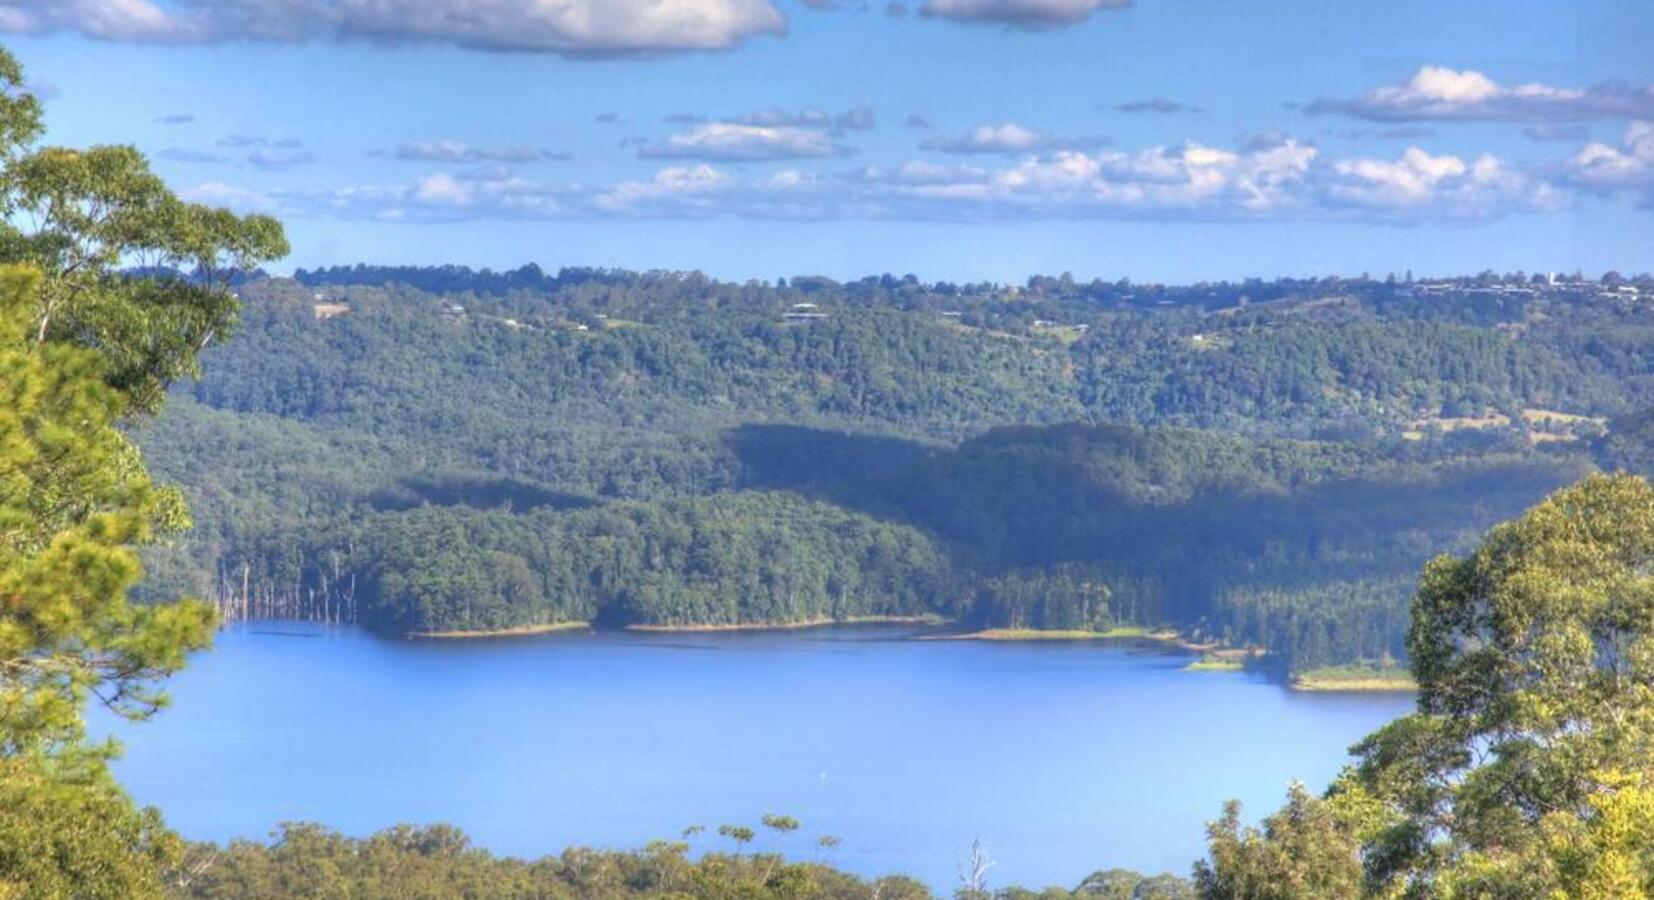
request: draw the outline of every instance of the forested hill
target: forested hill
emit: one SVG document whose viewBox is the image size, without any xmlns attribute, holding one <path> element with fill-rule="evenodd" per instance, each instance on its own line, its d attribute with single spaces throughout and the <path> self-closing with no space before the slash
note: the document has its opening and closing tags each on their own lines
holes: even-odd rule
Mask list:
<svg viewBox="0 0 1654 900">
<path fill-rule="evenodd" d="M 940 615 L 972 625 L 1059 628 L 1171 624 L 1194 634 L 1269 645 L 1291 667 L 1399 654 L 1409 580 L 1423 558 L 1468 542 L 1595 462 L 1641 466 L 1654 394 L 1654 283 L 1483 277 L 1450 281 L 1292 281 L 1176 287 L 1036 278 L 1023 287 L 928 285 L 911 278 L 728 284 L 694 274 L 355 268 L 246 281 L 239 333 L 205 355 L 205 379 L 185 387 L 140 437 L 157 471 L 184 484 L 198 520 L 194 534 L 152 558 L 151 591 L 189 589 L 216 598 L 231 615 L 350 619 L 385 633 L 499 629 L 571 621 L 679 625 L 779 623 L 878 615 Z"/>
</svg>

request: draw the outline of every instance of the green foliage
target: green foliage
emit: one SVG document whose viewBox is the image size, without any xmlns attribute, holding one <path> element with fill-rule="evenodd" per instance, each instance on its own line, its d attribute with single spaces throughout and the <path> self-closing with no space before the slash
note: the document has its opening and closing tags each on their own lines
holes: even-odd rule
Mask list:
<svg viewBox="0 0 1654 900">
<path fill-rule="evenodd" d="M 138 810 L 101 770 L 69 773 L 60 765 L 34 758 L 0 757 L 0 898 L 23 900 L 69 897 L 97 900 L 153 900 L 166 896 L 165 883 L 182 860 L 183 843 L 163 825 L 155 809 Z"/>
<path fill-rule="evenodd" d="M 1321 799 L 1294 788 L 1286 808 L 1267 819 L 1262 830 L 1241 830 L 1233 804 L 1211 831 L 1211 858 L 1196 867 L 1203 897 L 1646 897 L 1654 890 L 1654 567 L 1654 488 L 1641 477 L 1596 475 L 1558 492 L 1525 514 L 1492 530 L 1472 555 L 1436 558 L 1427 566 L 1415 597 L 1408 643 L 1419 694 L 1418 712 L 1387 725 L 1352 748 L 1358 759 Z"/>
<path fill-rule="evenodd" d="M 165 704 L 159 683 L 209 642 L 215 618 L 212 606 L 196 601 L 137 605 L 128 596 L 143 575 L 136 549 L 190 524 L 179 492 L 156 486 L 120 425 L 136 413 L 155 410 L 173 378 L 196 371 L 198 350 L 232 323 L 236 299 L 214 280 L 221 265 L 251 265 L 286 249 L 279 224 L 181 203 L 148 170 L 143 158 L 129 148 L 31 148 L 41 131 L 37 101 L 20 90 L 23 75 L 14 58 L 0 49 L 0 341 L 0 897 L 161 897 L 162 877 L 176 860 L 180 846 L 153 811 L 138 811 L 109 778 L 104 765 L 115 746 L 86 744 L 82 716 L 91 696 L 119 715 L 143 719 Z M 198 280 L 133 278 L 114 270 L 134 260 L 195 265 Z"/>
<path fill-rule="evenodd" d="M 188 848 L 168 896 L 220 900 L 280 900 L 343 897 L 382 900 L 464 897 L 549 900 L 736 900 L 934 900 L 935 895 L 919 881 L 900 875 L 865 880 L 822 864 L 790 861 L 775 853 L 730 854 L 713 851 L 691 854 L 689 843 L 655 841 L 640 851 L 622 852 L 576 848 L 536 860 L 503 859 L 471 846 L 464 834 L 448 826 L 396 826 L 363 839 L 349 838 L 315 824 L 286 824 L 266 843 L 237 840 L 226 847 L 199 844 Z M 1169 875 L 1147 876 L 1121 869 L 1091 876 L 1073 891 L 1053 887 L 1037 892 L 1010 887 L 989 895 L 997 900 L 1193 900 L 1190 882 Z M 743 842 L 752 840 L 751 829 L 727 825 L 718 831 Z"/>
<path fill-rule="evenodd" d="M 1596 476 L 1557 494 L 1521 518 L 1494 529 L 1474 554 L 1464 559 L 1439 558 L 1426 569 L 1417 598 L 1409 644 L 1420 689 L 1418 713 L 1378 732 L 1357 748 L 1363 759 L 1355 774 L 1360 784 L 1408 816 L 1401 830 L 1385 834 L 1385 865 L 1378 873 L 1389 880 L 1429 882 L 1459 864 L 1508 869 L 1524 878 L 1539 877 L 1532 866 L 1518 861 L 1539 855 L 1540 825 L 1547 814 L 1562 811 L 1581 819 L 1593 818 L 1592 800 L 1615 787 L 1614 780 L 1654 772 L 1654 574 L 1654 488 L 1638 477 Z"/>
<path fill-rule="evenodd" d="M 1071 629 L 1164 624 L 1206 638 L 1265 646 L 1282 672 L 1405 655 L 1405 606 L 1415 572 L 1435 552 L 1465 550 L 1484 529 L 1582 473 L 1590 462 L 1585 443 L 1531 443 L 1527 408 L 1616 416 L 1654 400 L 1654 358 L 1611 336 L 1653 327 L 1647 310 L 1568 290 L 1509 295 L 1468 280 L 1457 294 L 1423 297 L 1396 283 L 1310 280 L 1175 288 L 1040 280 L 1024 292 L 893 279 L 727 284 L 694 274 L 359 268 L 248 282 L 239 338 L 208 353 L 208 376 L 142 437 L 153 464 L 192 491 L 198 531 L 148 555 L 154 575 L 144 593 L 208 592 L 235 614 L 355 620 L 384 633 L 522 626 L 569 619 L 690 626 L 934 612 L 973 625 Z M 877 579 L 842 588 L 838 560 L 860 559 L 879 543 L 914 548 Z M 781 320 L 792 302 L 816 302 L 829 318 L 804 325 Z M 1071 344 L 1048 339 L 1035 320 L 1089 327 Z M 1482 416 L 1476 429 L 1438 424 L 1447 415 Z M 315 294 L 348 310 L 317 319 Z M 773 530 L 749 520 L 763 510 L 787 523 Z M 854 540 L 830 538 L 848 520 Z"/>
<path fill-rule="evenodd" d="M 139 605 L 127 601 L 127 592 L 142 577 L 134 546 L 186 521 L 176 494 L 152 486 L 137 454 L 115 424 L 123 406 L 119 395 L 97 377 L 101 365 L 95 354 L 75 347 L 34 343 L 24 336 L 39 280 L 25 269 L 0 271 L 0 482 L 0 662 L 0 757 L 75 749 L 81 737 L 80 712 L 89 692 L 122 714 L 141 718 L 163 702 L 152 684 L 183 665 L 186 653 L 207 643 L 213 620 L 213 609 L 205 604 Z"/>
<path fill-rule="evenodd" d="M 1359 842 L 1355 839 L 1355 813 L 1341 801 L 1315 798 L 1300 784 L 1294 783 L 1289 787 L 1287 805 L 1264 820 L 1261 827 L 1241 827 L 1239 803 L 1227 803 L 1222 818 L 1208 826 L 1210 859 L 1196 863 L 1195 881 L 1199 896 L 1208 900 L 1322 900 L 1326 898 L 1354 898 L 1361 894 L 1363 873 Z"/>
<path fill-rule="evenodd" d="M 0 177 L 0 205 L 12 214 L 0 231 L 0 260 L 34 266 L 44 275 L 30 323 L 32 340 L 66 342 L 97 350 L 104 363 L 103 376 L 135 410 L 155 411 L 173 379 L 198 374 L 197 355 L 209 341 L 226 336 L 234 322 L 238 303 L 226 286 L 231 275 L 288 252 L 281 225 L 266 216 L 245 217 L 178 200 L 134 148 L 115 146 L 82 150 L 48 147 L 12 156 Z M 116 271 L 135 259 L 154 270 L 184 266 L 194 268 L 194 278 L 150 275 L 135 277 Z"/>
</svg>

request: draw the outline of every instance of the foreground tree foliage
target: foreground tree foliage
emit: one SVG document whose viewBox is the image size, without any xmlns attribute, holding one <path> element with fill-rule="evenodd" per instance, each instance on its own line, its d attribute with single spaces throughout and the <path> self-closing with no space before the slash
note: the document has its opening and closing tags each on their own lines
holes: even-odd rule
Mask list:
<svg viewBox="0 0 1654 900">
<path fill-rule="evenodd" d="M 1418 711 L 1381 729 L 1353 748 L 1360 759 L 1319 799 L 1295 788 L 1285 809 L 1266 820 L 1261 830 L 1240 830 L 1233 809 L 1212 828 L 1211 860 L 1196 867 L 1203 896 L 1210 898 L 1420 897 L 1645 897 L 1654 893 L 1654 575 L 1654 487 L 1638 476 L 1594 476 L 1555 494 L 1522 517 L 1495 528 L 1468 558 L 1437 558 L 1426 567 L 1414 603 L 1409 648 L 1420 689 Z"/>
<path fill-rule="evenodd" d="M 621 852 L 576 848 L 536 860 L 500 858 L 472 846 L 463 833 L 448 826 L 395 827 L 365 838 L 350 838 L 315 824 L 288 824 L 279 829 L 268 843 L 237 841 L 224 848 L 207 845 L 190 846 L 171 895 L 176 898 L 270 900 L 297 898 L 351 898 L 357 900 L 476 898 L 564 900 L 935 900 L 930 888 L 900 874 L 867 880 L 819 862 L 789 861 L 778 854 L 710 851 L 692 855 L 690 843 L 658 841 L 639 851 Z M 1190 882 L 1168 875 L 1151 876 L 1115 869 L 1094 873 L 1075 888 L 964 890 L 957 897 L 969 900 L 1193 900 Z M 765 825 L 783 837 L 799 827 L 795 819 L 766 816 Z M 753 836 L 751 828 L 725 825 L 723 837 L 740 845 Z"/>
<path fill-rule="evenodd" d="M 138 811 L 109 776 L 104 765 L 116 748 L 86 741 L 83 713 L 91 697 L 122 717 L 145 718 L 165 704 L 158 683 L 209 642 L 216 613 L 199 601 L 137 605 L 127 595 L 143 575 L 136 548 L 190 524 L 179 492 L 152 484 L 138 450 L 125 438 L 122 423 L 157 407 L 171 379 L 195 371 L 198 350 L 234 323 L 234 299 L 211 272 L 286 252 L 279 225 L 268 219 L 246 219 L 177 201 L 130 148 L 31 149 L 40 132 L 38 104 L 22 90 L 22 73 L 12 57 L 0 50 L 0 290 L 0 897 L 132 898 L 161 896 L 164 873 L 177 863 L 182 846 L 153 811 Z M 187 261 L 209 272 L 202 281 L 139 279 L 116 273 L 115 266 L 144 258 L 174 263 Z"/>
</svg>

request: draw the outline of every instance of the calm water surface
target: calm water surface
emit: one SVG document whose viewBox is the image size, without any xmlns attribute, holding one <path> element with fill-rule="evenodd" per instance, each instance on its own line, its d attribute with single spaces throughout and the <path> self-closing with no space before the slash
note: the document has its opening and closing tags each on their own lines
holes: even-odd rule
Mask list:
<svg viewBox="0 0 1654 900">
<path fill-rule="evenodd" d="M 756 823 L 765 811 L 794 815 L 805 827 L 785 845 L 763 836 L 757 845 L 812 856 L 816 835 L 841 836 L 831 861 L 866 875 L 902 871 L 951 889 L 962 849 L 978 837 L 997 861 L 994 883 L 1073 884 L 1094 868 L 1115 865 L 1183 873 L 1203 847 L 1202 828 L 1228 796 L 1240 798 L 1254 815 L 1276 806 L 1294 776 L 1319 789 L 1337 771 L 1349 743 L 1411 707 L 1405 696 L 1297 695 L 1250 675 L 1180 672 L 1187 655 L 1092 644 L 901 640 L 905 632 L 887 628 L 705 635 L 602 634 L 469 642 L 386 642 L 349 629 L 267 624 L 229 630 L 173 684 L 174 706 L 149 723 L 114 728 L 129 749 L 116 772 L 141 802 L 158 806 L 190 838 L 263 837 L 278 820 L 313 820 L 360 834 L 399 822 L 452 822 L 496 852 L 539 856 L 575 843 L 628 849 L 695 824 Z"/>
</svg>

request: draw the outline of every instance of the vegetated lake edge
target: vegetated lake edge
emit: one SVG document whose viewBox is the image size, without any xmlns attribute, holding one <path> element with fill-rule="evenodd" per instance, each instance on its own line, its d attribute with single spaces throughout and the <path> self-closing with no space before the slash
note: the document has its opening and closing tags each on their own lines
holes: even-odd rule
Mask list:
<svg viewBox="0 0 1654 900">
<path fill-rule="evenodd" d="M 1137 645 L 1197 654 L 1183 670 L 1194 673 L 1229 673 L 1266 671 L 1290 690 L 1312 692 L 1413 693 L 1418 687 L 1405 666 L 1397 663 L 1327 666 L 1286 674 L 1260 664 L 1269 655 L 1263 647 L 1229 647 L 1220 642 L 1191 639 L 1173 628 L 1123 625 L 1098 630 L 1011 628 L 991 627 L 965 630 L 952 620 L 932 614 L 917 615 L 858 615 L 841 619 L 823 618 L 786 622 L 752 622 L 721 624 L 632 624 L 609 630 L 591 621 L 550 622 L 480 630 L 410 632 L 403 636 L 408 640 L 475 641 L 574 636 L 607 630 L 645 634 L 704 634 L 801 631 L 872 626 L 913 626 L 926 629 L 903 635 L 885 636 L 885 640 L 968 640 L 994 643 L 1073 642 L 1095 641 L 1118 645 Z"/>
<path fill-rule="evenodd" d="M 1292 279 L 1178 286 L 1033 278 L 1025 285 L 960 285 L 888 278 L 737 284 L 688 273 L 358 267 L 242 280 L 237 333 L 202 355 L 202 381 L 177 385 L 164 412 L 135 435 L 158 474 L 190 500 L 196 526 L 188 537 L 146 551 L 142 599 L 203 596 L 227 619 L 293 618 L 358 624 L 385 638 L 547 633 L 557 623 L 718 630 L 933 615 L 990 638 L 1084 639 L 1117 627 L 1172 628 L 1203 649 L 1196 672 L 1259 668 L 1310 689 L 1374 688 L 1406 654 L 1407 608 L 1420 566 L 1439 553 L 1463 553 L 1488 529 L 1591 471 L 1644 470 L 1649 442 L 1654 280 L 1646 286 L 1491 275 L 1440 279 Z"/>
</svg>

